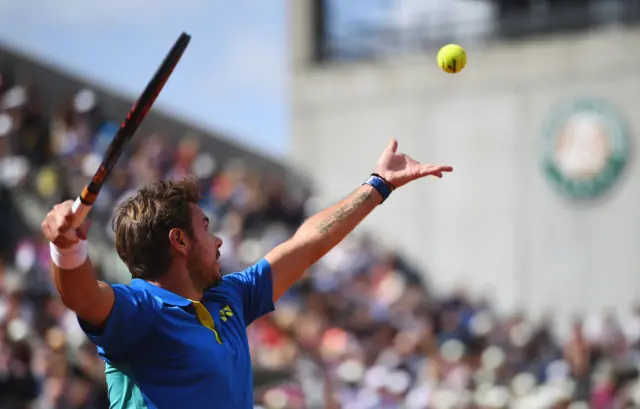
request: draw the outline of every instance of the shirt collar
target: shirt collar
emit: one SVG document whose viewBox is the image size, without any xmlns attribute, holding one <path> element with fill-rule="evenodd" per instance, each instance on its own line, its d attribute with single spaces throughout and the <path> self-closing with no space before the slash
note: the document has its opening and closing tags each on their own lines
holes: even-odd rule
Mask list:
<svg viewBox="0 0 640 409">
<path fill-rule="evenodd" d="M 185 307 L 191 305 L 192 303 L 190 300 L 157 286 L 152 284 L 147 281 L 142 279 L 137 278 L 132 280 L 131 285 L 133 287 L 147 290 L 151 294 L 159 298 L 166 304 L 172 305 L 180 307 Z"/>
</svg>

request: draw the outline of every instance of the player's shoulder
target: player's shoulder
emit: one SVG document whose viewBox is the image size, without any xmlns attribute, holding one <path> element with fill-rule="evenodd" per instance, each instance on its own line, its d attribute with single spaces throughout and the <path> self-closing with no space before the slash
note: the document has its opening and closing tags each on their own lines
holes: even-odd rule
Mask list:
<svg viewBox="0 0 640 409">
<path fill-rule="evenodd" d="M 261 260 L 243 270 L 227 274 L 223 276 L 221 284 L 217 288 L 230 288 L 250 284 L 254 284 L 257 276 L 261 276 L 266 272 L 270 272 L 270 264 L 264 259 Z"/>
<path fill-rule="evenodd" d="M 114 284 L 110 284 L 115 294 L 116 302 L 119 300 L 126 301 L 140 306 L 147 305 L 156 309 L 162 308 L 162 299 L 150 291 L 145 286 L 137 285 L 136 280 L 135 280 L 130 284 L 122 284 L 118 283 Z"/>
<path fill-rule="evenodd" d="M 252 276 L 270 267 L 266 261 L 261 260 L 256 263 L 248 267 L 244 270 L 225 274 L 222 278 L 220 284 L 209 288 L 204 292 L 214 295 L 234 295 L 243 291 L 243 287 L 252 281 Z"/>
<path fill-rule="evenodd" d="M 226 274 L 219 284 L 205 289 L 203 296 L 203 299 L 211 302 L 229 304 L 234 309 L 242 305 L 242 300 L 241 293 L 233 282 L 227 278 L 231 274 Z"/>
<path fill-rule="evenodd" d="M 223 277 L 223 281 L 243 281 L 252 280 L 256 275 L 260 275 L 266 272 L 271 272 L 271 267 L 268 261 L 264 258 L 260 259 L 260 260 L 241 271 L 236 272 L 228 274 Z"/>
<path fill-rule="evenodd" d="M 216 295 L 227 294 L 231 292 L 235 292 L 235 288 L 239 279 L 240 272 L 232 272 L 224 275 L 219 283 L 205 290 L 205 293 Z"/>
</svg>

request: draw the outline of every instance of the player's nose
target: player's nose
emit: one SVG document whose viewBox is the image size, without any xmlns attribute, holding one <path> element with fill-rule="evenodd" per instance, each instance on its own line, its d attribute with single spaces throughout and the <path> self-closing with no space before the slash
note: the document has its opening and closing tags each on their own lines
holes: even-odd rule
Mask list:
<svg viewBox="0 0 640 409">
<path fill-rule="evenodd" d="M 216 236 L 215 238 L 216 244 L 216 248 L 220 249 L 223 243 L 222 239 L 220 237 Z"/>
</svg>

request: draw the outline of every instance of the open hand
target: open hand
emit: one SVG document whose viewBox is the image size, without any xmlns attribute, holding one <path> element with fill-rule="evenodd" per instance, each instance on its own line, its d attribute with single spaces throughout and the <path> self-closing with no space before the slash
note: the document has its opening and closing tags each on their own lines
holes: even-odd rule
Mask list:
<svg viewBox="0 0 640 409">
<path fill-rule="evenodd" d="M 390 143 L 380 157 L 377 165 L 374 171 L 384 178 L 396 188 L 414 180 L 427 176 L 434 176 L 441 178 L 444 173 L 453 172 L 452 166 L 440 165 L 421 164 L 405 154 L 397 152 L 398 143 L 395 139 L 391 139 Z"/>
</svg>

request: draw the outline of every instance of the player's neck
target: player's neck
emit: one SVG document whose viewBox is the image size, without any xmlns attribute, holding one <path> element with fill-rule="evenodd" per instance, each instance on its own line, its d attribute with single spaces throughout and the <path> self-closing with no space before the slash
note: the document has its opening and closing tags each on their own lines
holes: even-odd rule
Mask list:
<svg viewBox="0 0 640 409">
<path fill-rule="evenodd" d="M 176 272 L 170 272 L 155 281 L 150 281 L 152 284 L 185 298 L 198 301 L 203 297 L 203 290 L 198 290 L 194 284 L 188 276 L 185 276 Z"/>
</svg>

